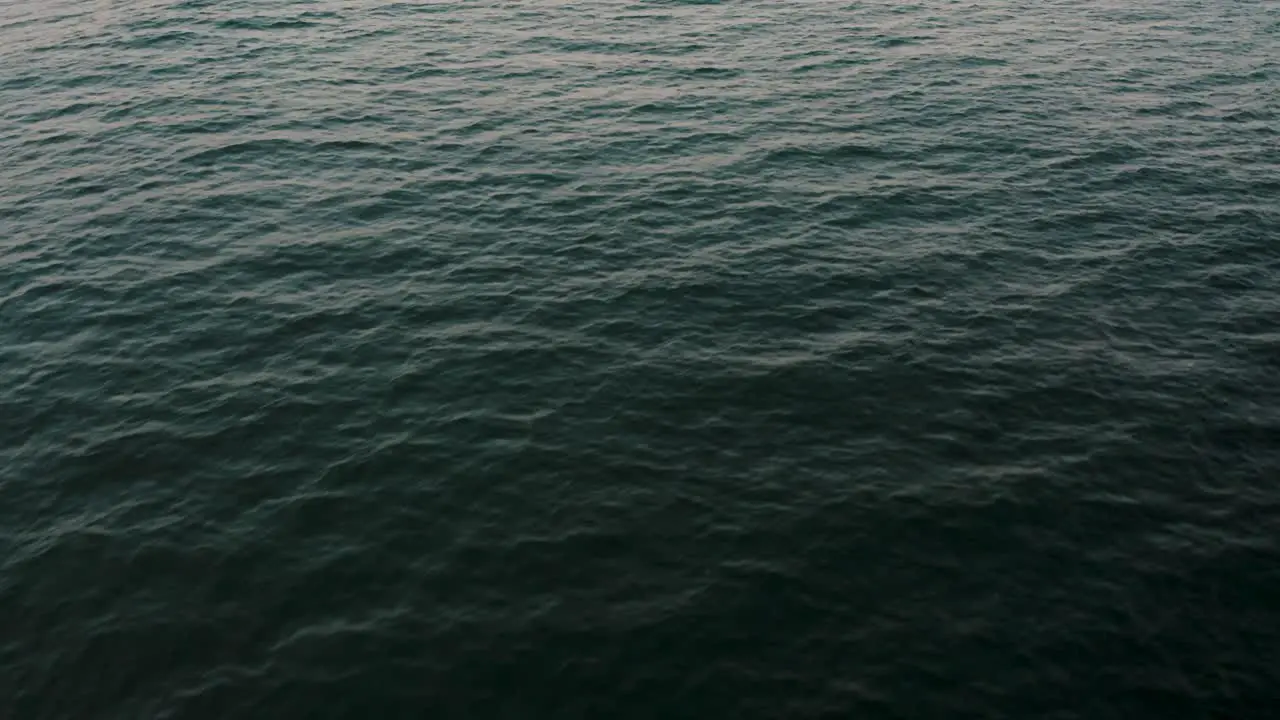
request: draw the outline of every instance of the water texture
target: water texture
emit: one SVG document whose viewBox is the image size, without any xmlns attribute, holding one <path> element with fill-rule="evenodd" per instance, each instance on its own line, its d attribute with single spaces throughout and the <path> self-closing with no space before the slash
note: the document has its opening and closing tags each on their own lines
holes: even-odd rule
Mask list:
<svg viewBox="0 0 1280 720">
<path fill-rule="evenodd" d="M 1255 0 L 745 1 L 741 2 L 264 0 L 0 0 L 0 718 L 194 718 L 1271 718 L 1280 703 L 1280 4 Z"/>
</svg>

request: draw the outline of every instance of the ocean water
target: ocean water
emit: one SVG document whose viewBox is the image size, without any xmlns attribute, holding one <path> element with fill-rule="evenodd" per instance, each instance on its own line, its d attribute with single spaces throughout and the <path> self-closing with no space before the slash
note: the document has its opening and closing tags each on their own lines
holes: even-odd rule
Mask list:
<svg viewBox="0 0 1280 720">
<path fill-rule="evenodd" d="M 1267 0 L 726 1 L 0 0 L 0 717 L 16 720 L 196 718 L 1274 718 L 1280 711 L 1280 4 Z"/>
</svg>

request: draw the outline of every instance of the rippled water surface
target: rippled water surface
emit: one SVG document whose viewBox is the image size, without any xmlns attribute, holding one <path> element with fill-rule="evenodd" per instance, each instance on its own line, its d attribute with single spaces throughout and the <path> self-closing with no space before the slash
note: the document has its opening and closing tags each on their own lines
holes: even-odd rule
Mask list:
<svg viewBox="0 0 1280 720">
<path fill-rule="evenodd" d="M 1269 0 L 742 1 L 738 2 L 263 0 L 0 0 L 0 718 L 50 718 L 1269 718 L 1280 703 L 1280 5 Z"/>
</svg>

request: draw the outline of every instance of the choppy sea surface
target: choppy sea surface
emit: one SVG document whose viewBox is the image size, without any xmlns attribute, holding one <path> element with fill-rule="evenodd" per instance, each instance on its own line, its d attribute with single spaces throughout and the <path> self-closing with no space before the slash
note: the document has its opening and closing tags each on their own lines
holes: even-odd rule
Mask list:
<svg viewBox="0 0 1280 720">
<path fill-rule="evenodd" d="M 1280 3 L 1255 0 L 744 1 L 740 2 L 263 0 L 0 0 L 0 716 L 15 720 L 197 718 L 1273 718 L 1280 709 Z"/>
</svg>

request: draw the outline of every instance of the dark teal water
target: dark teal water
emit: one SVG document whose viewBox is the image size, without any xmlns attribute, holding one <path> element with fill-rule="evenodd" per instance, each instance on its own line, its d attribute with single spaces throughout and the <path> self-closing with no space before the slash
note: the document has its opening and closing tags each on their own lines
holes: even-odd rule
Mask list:
<svg viewBox="0 0 1280 720">
<path fill-rule="evenodd" d="M 1269 718 L 1280 705 L 1280 4 L 1253 0 L 890 2 L 384 2 L 380 0 L 0 0 L 0 718 L 194 718 Z"/>
</svg>

